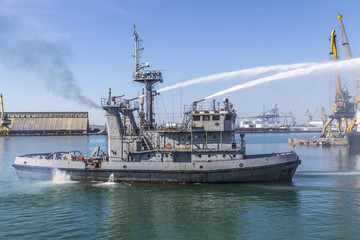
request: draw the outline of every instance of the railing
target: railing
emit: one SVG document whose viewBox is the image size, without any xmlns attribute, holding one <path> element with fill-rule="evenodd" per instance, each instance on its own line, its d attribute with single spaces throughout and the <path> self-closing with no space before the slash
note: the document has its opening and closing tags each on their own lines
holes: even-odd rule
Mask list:
<svg viewBox="0 0 360 240">
<path fill-rule="evenodd" d="M 148 70 L 150 71 L 146 71 L 136 72 L 134 74 L 134 80 L 137 81 L 153 80 L 157 80 L 162 82 L 163 81 L 162 74 L 160 71 L 154 70 Z"/>
<path fill-rule="evenodd" d="M 111 105 L 123 108 L 132 109 L 139 109 L 140 104 L 137 102 L 135 102 L 120 98 L 111 99 L 111 101 L 109 104 L 109 99 L 107 98 L 101 98 L 101 104 L 102 106 L 106 106 Z"/>
<path fill-rule="evenodd" d="M 196 111 L 213 111 L 214 109 L 212 108 L 214 108 L 212 103 L 197 103 L 196 106 Z M 184 108 L 184 112 L 187 113 L 192 112 L 193 110 L 193 105 L 185 105 Z M 219 110 L 219 109 L 214 110 L 217 111 Z"/>
</svg>

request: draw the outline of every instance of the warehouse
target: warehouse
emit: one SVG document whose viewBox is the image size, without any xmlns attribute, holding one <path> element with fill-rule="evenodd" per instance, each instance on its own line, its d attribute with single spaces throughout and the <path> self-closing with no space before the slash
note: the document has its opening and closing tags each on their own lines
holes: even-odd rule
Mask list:
<svg viewBox="0 0 360 240">
<path fill-rule="evenodd" d="M 82 135 L 88 133 L 89 127 L 88 112 L 7 112 L 7 115 L 11 122 L 9 135 Z"/>
</svg>

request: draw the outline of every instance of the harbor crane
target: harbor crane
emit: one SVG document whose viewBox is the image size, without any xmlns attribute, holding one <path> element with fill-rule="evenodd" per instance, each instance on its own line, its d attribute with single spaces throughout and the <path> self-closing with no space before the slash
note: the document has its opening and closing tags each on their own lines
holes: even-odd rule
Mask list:
<svg viewBox="0 0 360 240">
<path fill-rule="evenodd" d="M 339 14 L 338 15 L 339 25 L 341 33 L 342 40 L 342 44 L 344 48 L 347 60 L 352 58 L 352 55 L 349 42 L 347 36 L 344 24 L 342 19 L 343 15 Z M 353 83 L 355 92 L 354 101 L 354 111 L 358 111 L 357 110 L 360 106 L 358 106 L 360 101 L 360 87 L 359 80 L 353 79 Z M 347 134 L 348 133 L 352 132 L 353 128 L 355 125 L 357 118 L 356 113 L 355 115 L 351 121 L 350 122 L 346 130 Z"/>
<path fill-rule="evenodd" d="M 5 129 L 6 129 L 6 133 L 8 136 L 9 131 L 11 128 L 9 127 L 11 123 L 11 120 L 7 118 L 7 114 L 5 114 L 3 104 L 3 97 L 1 92 L 0 94 L 0 103 L 1 107 L 0 124 L 0 133 Z"/>
<path fill-rule="evenodd" d="M 291 111 L 289 111 L 289 115 L 288 116 L 291 120 L 291 125 L 289 126 L 293 127 L 297 125 L 296 124 L 295 118 Z"/>
<path fill-rule="evenodd" d="M 348 127 L 348 123 L 347 119 L 353 119 L 355 115 L 354 107 L 354 103 L 349 101 L 351 98 L 346 87 L 341 85 L 339 74 L 340 73 L 336 73 L 335 78 L 335 98 L 333 106 L 332 105 L 333 114 L 331 114 L 325 123 L 322 130 L 322 137 L 325 137 L 326 129 L 330 125 L 332 121 L 336 119 L 337 121 L 336 127 L 339 133 L 339 137 L 345 137 L 347 132 Z M 330 55 L 332 55 L 334 61 L 338 60 L 337 48 L 336 39 L 335 29 L 333 29 L 330 36 Z M 341 129 L 342 123 L 344 126 L 342 131 Z M 343 46 L 348 46 L 348 43 Z"/>
<path fill-rule="evenodd" d="M 326 112 L 324 107 L 322 107 L 321 112 L 319 108 L 316 108 L 315 114 L 313 115 L 317 115 L 321 121 L 325 122 L 327 119 Z"/>
<path fill-rule="evenodd" d="M 310 123 L 313 119 L 313 118 L 310 112 L 309 108 L 307 108 L 305 115 L 306 116 L 308 117 Z"/>
</svg>

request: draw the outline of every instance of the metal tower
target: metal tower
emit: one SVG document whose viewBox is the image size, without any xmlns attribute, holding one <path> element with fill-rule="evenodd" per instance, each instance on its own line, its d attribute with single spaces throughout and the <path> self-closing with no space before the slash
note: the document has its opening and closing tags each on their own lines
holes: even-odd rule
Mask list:
<svg viewBox="0 0 360 240">
<path fill-rule="evenodd" d="M 143 69 L 150 66 L 150 62 L 143 63 L 143 65 L 139 63 L 140 58 L 142 57 L 141 54 L 144 49 L 142 46 L 142 39 L 139 39 L 139 35 L 137 33 L 134 24 L 135 56 L 134 54 L 135 61 L 135 72 L 133 78 L 134 81 L 144 84 L 146 90 L 145 95 L 146 101 L 146 105 L 145 120 L 144 117 L 144 113 L 140 114 L 140 122 L 141 128 L 150 129 L 154 129 L 154 123 L 153 102 L 154 96 L 158 95 L 153 89 L 155 83 L 159 82 L 163 82 L 162 74 L 161 71 L 155 70 L 145 70 Z"/>
</svg>

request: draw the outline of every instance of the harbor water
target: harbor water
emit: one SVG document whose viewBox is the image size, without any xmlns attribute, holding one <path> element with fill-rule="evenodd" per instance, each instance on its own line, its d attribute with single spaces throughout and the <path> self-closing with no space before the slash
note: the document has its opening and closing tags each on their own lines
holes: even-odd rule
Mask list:
<svg viewBox="0 0 360 240">
<path fill-rule="evenodd" d="M 89 155 L 95 147 L 99 146 L 106 151 L 107 141 L 106 136 L 68 136 L 64 137 L 0 137 L 0 239 L 341 239 L 358 239 L 360 232 L 359 224 L 360 214 L 360 148 L 350 148 L 345 146 L 331 147 L 316 147 L 296 146 L 295 150 L 302 161 L 291 183 L 213 184 L 116 183 L 112 182 L 72 182 L 62 172 L 56 172 L 52 181 L 39 181 L 19 180 L 12 165 L 16 156 L 29 153 L 78 150 Z M 247 134 L 246 138 L 248 154 L 291 151 L 292 147 L 287 144 L 288 137 L 313 137 L 314 133 L 292 134 Z"/>
</svg>

